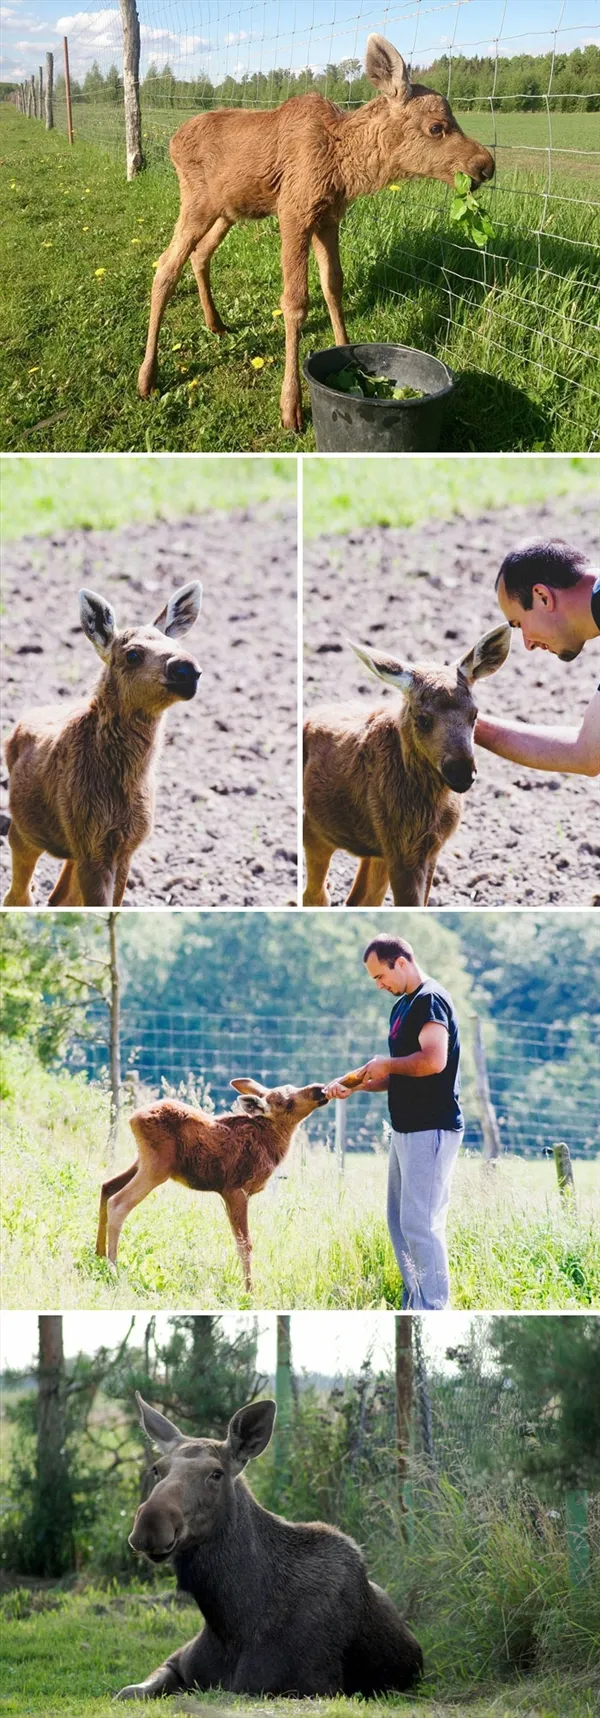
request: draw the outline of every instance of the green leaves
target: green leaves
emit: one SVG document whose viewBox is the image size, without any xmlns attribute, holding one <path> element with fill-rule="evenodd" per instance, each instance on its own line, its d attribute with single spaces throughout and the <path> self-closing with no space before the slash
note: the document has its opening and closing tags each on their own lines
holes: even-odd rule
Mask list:
<svg viewBox="0 0 600 1718">
<path fill-rule="evenodd" d="M 478 203 L 470 188 L 470 181 L 466 173 L 458 172 L 454 178 L 455 193 L 450 210 L 450 221 L 458 229 L 460 236 L 467 239 L 481 249 L 485 248 L 490 240 L 494 239 L 496 235 L 495 229 L 489 215 Z"/>
<path fill-rule="evenodd" d="M 373 398 L 395 400 L 420 399 L 424 397 L 422 391 L 397 384 L 394 378 L 373 376 L 365 372 L 356 364 L 349 364 L 339 371 L 330 373 L 325 379 L 324 386 L 360 398 Z"/>
</svg>

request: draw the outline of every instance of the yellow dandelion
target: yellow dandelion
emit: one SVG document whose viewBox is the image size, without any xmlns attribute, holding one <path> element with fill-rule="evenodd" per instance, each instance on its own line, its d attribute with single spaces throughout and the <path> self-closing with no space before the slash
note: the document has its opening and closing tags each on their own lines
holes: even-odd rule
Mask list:
<svg viewBox="0 0 600 1718">
<path fill-rule="evenodd" d="M 85 225 L 82 227 L 82 231 L 85 232 L 89 231 L 89 225 Z"/>
<path fill-rule="evenodd" d="M 134 238 L 130 241 L 132 245 L 139 245 L 141 242 L 140 238 Z"/>
<path fill-rule="evenodd" d="M 137 224 L 144 224 L 144 222 L 145 218 L 142 218 L 138 217 L 137 220 Z"/>
<path fill-rule="evenodd" d="M 264 366 L 265 360 L 261 357 L 256 357 L 251 360 L 252 367 L 256 370 L 261 370 Z"/>
<path fill-rule="evenodd" d="M 401 186 L 396 183 L 391 183 L 388 187 L 388 189 L 395 192 L 400 190 Z"/>
<path fill-rule="evenodd" d="M 34 366 L 29 369 L 28 374 L 32 375 L 38 372 L 40 367 L 41 366 Z"/>
<path fill-rule="evenodd" d="M 283 310 L 280 308 L 275 308 L 272 313 L 273 317 L 275 318 L 279 317 L 283 315 Z"/>
<path fill-rule="evenodd" d="M 151 266 L 154 269 L 158 268 L 160 259 L 156 259 L 158 260 L 153 261 Z"/>
<path fill-rule="evenodd" d="M 188 386 L 191 390 L 199 385 L 199 377 L 194 377 L 189 381 Z"/>
<path fill-rule="evenodd" d="M 171 350 L 174 352 L 180 351 L 182 348 L 182 342 L 178 342 L 173 344 Z"/>
<path fill-rule="evenodd" d="M 43 241 L 42 246 L 42 248 L 53 248 L 53 241 Z"/>
<path fill-rule="evenodd" d="M 96 277 L 99 278 L 105 275 L 106 271 L 105 267 L 98 267 L 94 272 Z"/>
</svg>

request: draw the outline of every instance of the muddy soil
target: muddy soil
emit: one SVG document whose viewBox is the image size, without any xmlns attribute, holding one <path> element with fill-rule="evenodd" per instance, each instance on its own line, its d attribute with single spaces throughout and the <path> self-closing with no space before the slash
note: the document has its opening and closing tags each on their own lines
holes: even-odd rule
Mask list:
<svg viewBox="0 0 600 1718">
<path fill-rule="evenodd" d="M 493 580 L 508 548 L 527 538 L 556 536 L 574 542 L 598 563 L 598 506 L 590 499 L 574 504 L 566 497 L 555 502 L 486 513 L 470 520 L 432 521 L 413 529 L 367 528 L 342 536 L 322 537 L 307 544 L 304 553 L 304 711 L 324 701 L 357 700 L 367 706 L 399 697 L 363 669 L 345 642 L 348 636 L 405 658 L 453 661 L 501 619 L 495 600 Z M 478 778 L 464 799 L 462 825 L 441 854 L 429 903 L 436 906 L 592 905 L 600 887 L 600 795 L 594 779 L 526 770 L 478 749 Z M 589 644 L 575 662 L 566 665 L 544 651 L 528 654 L 515 634 L 509 659 L 498 674 L 479 683 L 475 693 L 482 711 L 492 716 L 549 725 L 578 724 L 600 678 L 600 649 Z M 332 862 L 329 882 L 333 905 L 343 903 L 357 863 L 339 852 Z"/>
<path fill-rule="evenodd" d="M 198 576 L 204 588 L 201 614 L 187 642 L 203 668 L 197 695 L 191 703 L 171 706 L 164 721 L 164 742 L 158 767 L 156 817 L 153 833 L 134 856 L 124 906 L 270 907 L 296 904 L 297 840 L 296 793 L 296 506 L 270 504 L 229 514 L 216 513 L 104 532 L 80 530 L 18 540 L 5 548 L 3 573 L 2 680 L 2 739 L 22 714 L 38 705 L 58 703 L 66 712 L 69 702 L 88 695 L 98 674 L 98 658 L 79 627 L 77 593 L 83 583 L 111 600 L 120 626 L 153 619 L 171 591 Z M 39 860 L 33 887 L 36 904 L 44 903 L 61 866 L 45 855 Z M 10 855 L 6 838 L 7 816 L 0 817 L 2 894 L 9 885 Z M 2 762 L 0 806 L 7 812 L 7 769 Z"/>
</svg>

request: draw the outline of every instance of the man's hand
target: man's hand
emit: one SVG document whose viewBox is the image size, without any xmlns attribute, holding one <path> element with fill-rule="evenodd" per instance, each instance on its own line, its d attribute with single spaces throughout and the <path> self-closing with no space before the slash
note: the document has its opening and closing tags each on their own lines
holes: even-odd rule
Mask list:
<svg viewBox="0 0 600 1718">
<path fill-rule="evenodd" d="M 595 692 L 587 707 L 580 728 L 568 728 L 537 727 L 519 723 L 507 723 L 478 714 L 474 734 L 475 742 L 487 750 L 515 763 L 535 769 L 585 775 L 596 777 L 600 774 L 600 692 Z"/>
<path fill-rule="evenodd" d="M 387 1089 L 389 1068 L 387 1059 L 380 1057 L 372 1058 L 364 1067 L 354 1070 L 330 1083 L 325 1089 L 329 1098 L 343 1100 L 350 1096 L 353 1091 L 382 1091 Z"/>
</svg>

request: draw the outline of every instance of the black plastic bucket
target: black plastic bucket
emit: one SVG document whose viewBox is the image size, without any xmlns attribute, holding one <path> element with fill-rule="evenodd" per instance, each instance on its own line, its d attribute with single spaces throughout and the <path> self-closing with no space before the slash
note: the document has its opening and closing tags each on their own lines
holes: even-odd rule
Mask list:
<svg viewBox="0 0 600 1718">
<path fill-rule="evenodd" d="M 445 405 L 455 386 L 452 373 L 443 362 L 418 349 L 388 344 L 368 344 L 336 347 L 310 354 L 302 368 L 309 386 L 317 449 L 326 452 L 423 452 L 437 450 Z M 354 362 L 369 375 L 390 377 L 398 386 L 409 386 L 422 391 L 424 398 L 404 401 L 358 398 L 324 386 L 324 377 L 343 369 L 349 362 Z"/>
</svg>

